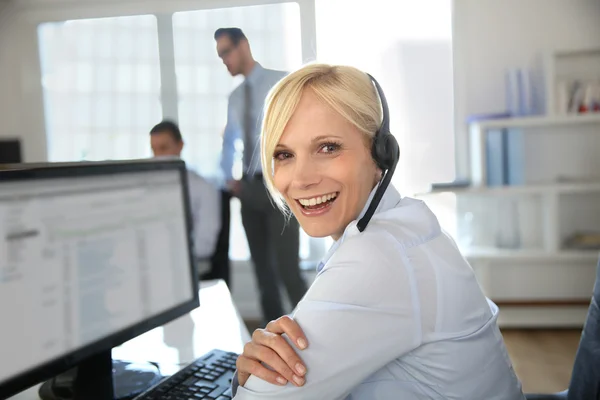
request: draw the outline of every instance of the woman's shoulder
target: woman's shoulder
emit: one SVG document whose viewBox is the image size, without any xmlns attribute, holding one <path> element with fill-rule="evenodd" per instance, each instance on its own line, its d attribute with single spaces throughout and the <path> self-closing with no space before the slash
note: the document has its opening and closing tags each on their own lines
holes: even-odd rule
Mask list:
<svg viewBox="0 0 600 400">
<path fill-rule="evenodd" d="M 357 229 L 347 230 L 331 253 L 330 257 L 326 258 L 324 265 L 325 269 L 340 267 L 347 269 L 362 270 L 372 278 L 378 275 L 390 278 L 402 272 L 408 263 L 407 256 L 407 248 L 410 241 L 410 235 L 396 228 L 394 223 L 387 222 L 382 219 L 373 219 L 364 231 L 359 233 Z"/>
<path fill-rule="evenodd" d="M 371 262 L 376 259 L 379 264 L 387 264 L 397 262 L 397 258 L 401 256 L 400 250 L 397 246 L 397 242 L 394 237 L 384 230 L 378 229 L 374 225 L 370 225 L 365 231 L 357 235 L 351 233 L 344 236 L 332 258 L 333 259 L 343 262 L 347 260 L 352 260 L 356 262 L 365 261 Z"/>
<path fill-rule="evenodd" d="M 451 237 L 442 230 L 437 219 L 423 201 L 405 197 L 387 208 L 376 213 L 363 232 L 359 232 L 354 221 L 346 230 L 343 236 L 323 262 L 324 267 L 342 266 L 368 269 L 370 275 L 380 273 L 384 276 L 391 276 L 411 274 L 414 269 L 429 270 L 433 273 L 442 265 L 457 264 L 452 269 L 470 268 L 462 256 Z M 387 275 L 392 271 L 393 275 Z"/>
<path fill-rule="evenodd" d="M 363 232 L 359 232 L 354 221 L 348 228 L 345 234 L 348 245 L 357 246 L 364 250 L 384 250 L 394 252 L 398 252 L 427 243 L 443 235 L 441 227 L 435 215 L 423 201 L 408 197 L 404 197 L 375 214 L 367 227 Z"/>
</svg>

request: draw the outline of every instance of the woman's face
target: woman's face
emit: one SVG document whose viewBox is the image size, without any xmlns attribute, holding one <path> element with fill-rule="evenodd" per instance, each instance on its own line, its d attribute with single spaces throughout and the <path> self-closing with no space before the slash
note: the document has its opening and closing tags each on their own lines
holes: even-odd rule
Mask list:
<svg viewBox="0 0 600 400">
<path fill-rule="evenodd" d="M 311 90 L 305 90 L 295 112 L 288 123 L 274 154 L 274 185 L 282 195 L 302 227 L 308 235 L 315 237 L 331 236 L 336 240 L 340 237 L 349 223 L 358 217 L 379 177 L 380 172 L 373 161 L 364 134 L 323 102 L 318 99 Z"/>
</svg>

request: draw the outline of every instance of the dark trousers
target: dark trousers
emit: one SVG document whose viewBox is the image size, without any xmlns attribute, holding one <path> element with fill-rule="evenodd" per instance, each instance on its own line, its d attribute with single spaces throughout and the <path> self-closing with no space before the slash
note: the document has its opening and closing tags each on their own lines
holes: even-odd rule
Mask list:
<svg viewBox="0 0 600 400">
<path fill-rule="evenodd" d="M 262 179 L 254 178 L 247 178 L 242 183 L 242 189 L 240 197 L 242 219 L 260 292 L 260 299 L 264 320 L 270 321 L 281 317 L 284 313 L 280 291 L 281 283 L 285 288 L 292 307 L 295 307 L 304 295 L 307 289 L 299 268 L 299 224 L 293 216 L 288 220 L 280 210 L 273 205 Z"/>
<path fill-rule="evenodd" d="M 221 228 L 214 253 L 210 260 L 211 262 L 211 270 L 207 273 L 203 275 L 201 279 L 205 280 L 216 279 L 223 279 L 228 286 L 230 290 L 232 289 L 230 275 L 229 243 L 230 239 L 230 207 L 231 195 L 227 191 L 222 191 L 221 196 L 222 200 L 221 205 Z"/>
</svg>

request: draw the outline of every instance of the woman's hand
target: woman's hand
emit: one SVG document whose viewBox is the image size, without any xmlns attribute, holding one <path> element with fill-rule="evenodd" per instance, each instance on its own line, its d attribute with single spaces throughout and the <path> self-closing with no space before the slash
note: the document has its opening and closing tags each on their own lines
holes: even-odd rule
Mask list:
<svg viewBox="0 0 600 400">
<path fill-rule="evenodd" d="M 284 385 L 291 382 L 297 386 L 302 386 L 305 381 L 306 368 L 294 350 L 281 335 L 285 333 L 294 345 L 303 351 L 307 346 L 307 342 L 302 330 L 294 320 L 286 315 L 276 320 L 269 322 L 265 329 L 256 329 L 252 336 L 252 340 L 245 345 L 243 353 L 236 361 L 239 384 L 243 387 L 250 375 L 254 375 L 259 378 L 276 385 Z M 264 363 L 273 369 L 268 368 L 260 363 Z"/>
</svg>

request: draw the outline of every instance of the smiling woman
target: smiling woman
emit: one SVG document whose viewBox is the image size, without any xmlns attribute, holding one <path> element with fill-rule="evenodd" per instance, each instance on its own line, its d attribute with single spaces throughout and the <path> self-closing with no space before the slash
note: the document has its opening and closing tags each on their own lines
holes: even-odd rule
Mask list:
<svg viewBox="0 0 600 400">
<path fill-rule="evenodd" d="M 284 399 L 456 399 L 523 400 L 521 386 L 514 372 L 497 324 L 498 307 L 483 295 L 472 270 L 452 239 L 443 232 L 436 217 L 423 202 L 400 195 L 393 185 L 388 185 L 398 160 L 397 144 L 389 132 L 389 113 L 383 92 L 375 80 L 365 73 L 352 67 L 320 64 L 309 64 L 283 78 L 268 95 L 262 131 L 262 159 L 264 175 L 269 189 L 283 211 L 293 213 L 309 236 L 330 236 L 335 242 L 319 265 L 317 277 L 291 315 L 270 322 L 264 330 L 257 330 L 237 361 L 236 400 Z"/>
<path fill-rule="evenodd" d="M 263 171 L 267 171 L 266 178 L 268 186 L 280 206 L 287 205 L 296 217 L 307 234 L 313 237 L 331 236 L 336 241 L 346 227 L 360 212 L 381 175 L 371 155 L 373 136 L 382 118 L 376 91 L 367 75 L 353 68 L 342 66 L 330 67 L 313 63 L 292 74 L 275 88 L 272 97 L 267 99 L 268 104 L 283 104 L 283 112 L 275 113 L 267 109 L 264 126 L 269 128 L 269 134 L 263 136 Z M 303 79 L 296 79 L 295 75 L 301 75 Z"/>
</svg>

